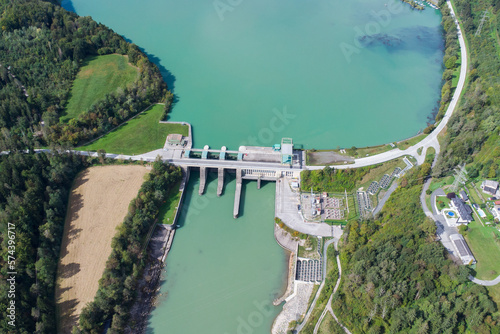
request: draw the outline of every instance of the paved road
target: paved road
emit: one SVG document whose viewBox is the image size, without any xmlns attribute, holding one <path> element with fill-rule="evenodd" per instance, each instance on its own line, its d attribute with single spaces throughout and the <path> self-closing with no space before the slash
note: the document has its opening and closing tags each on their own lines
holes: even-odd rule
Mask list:
<svg viewBox="0 0 500 334">
<path fill-rule="evenodd" d="M 314 330 L 314 334 L 317 334 L 320 326 L 327 312 L 331 314 L 339 325 L 347 334 L 352 334 L 346 327 L 341 324 L 336 315 L 335 315 L 331 306 L 333 297 L 337 290 L 340 285 L 341 280 L 342 272 L 341 264 L 339 254 L 337 253 L 336 259 L 338 267 L 339 274 L 337 282 L 324 310 L 323 311 L 318 321 L 315 326 Z M 334 244 L 335 250 L 338 250 L 337 246 L 339 241 L 336 239 L 331 239 L 335 242 Z M 325 260 L 326 258 L 326 254 L 327 244 L 325 244 Z"/>
<path fill-rule="evenodd" d="M 325 276 L 324 274 L 323 280 L 310 307 L 307 312 L 305 316 L 303 321 L 301 323 L 297 328 L 296 333 L 298 334 L 303 328 L 307 323 L 311 314 L 315 307 L 317 300 L 318 299 L 325 284 Z M 323 253 L 324 265 L 324 272 L 326 272 L 327 249 L 330 244 L 334 243 L 334 246 L 336 250 L 337 248 L 338 239 L 334 238 L 325 242 Z M 340 274 L 339 277 L 340 279 Z"/>
<path fill-rule="evenodd" d="M 492 280 L 481 280 L 476 278 L 472 276 L 469 276 L 469 279 L 473 282 L 479 285 L 486 286 L 493 286 L 500 283 L 500 274 L 498 277 Z"/>
<path fill-rule="evenodd" d="M 436 157 L 440 152 L 440 146 L 437 137 L 447 124 L 457 105 L 460 96 L 464 87 L 468 65 L 467 51 L 464 39 L 454 11 L 449 0 L 447 0 L 447 4 L 456 23 L 458 31 L 458 37 L 461 53 L 461 64 L 460 74 L 456 89 L 445 114 L 443 118 L 431 134 L 415 145 L 405 150 L 396 149 L 383 153 L 369 157 L 356 159 L 354 164 L 333 166 L 338 169 L 363 167 L 380 163 L 395 159 L 407 155 L 413 155 L 417 160 L 418 164 L 422 164 L 425 160 L 425 155 L 427 148 L 432 147 L 436 150 Z M 307 169 L 321 169 L 325 166 L 308 166 Z M 419 155 L 417 151 L 420 147 L 424 147 L 420 155 Z"/>
<path fill-rule="evenodd" d="M 436 150 L 436 157 L 440 152 L 440 147 L 437 137 L 447 124 L 456 107 L 458 101 L 463 89 L 468 65 L 467 52 L 463 35 L 450 2 L 446 1 L 449 7 L 458 29 L 458 36 L 461 52 L 461 64 L 460 74 L 456 89 L 445 114 L 443 118 L 432 133 L 415 145 L 405 150 L 396 149 L 376 155 L 355 160 L 354 164 L 340 165 L 332 166 L 338 169 L 355 168 L 368 166 L 392 160 L 407 155 L 412 155 L 417 159 L 418 165 L 424 162 L 427 148 L 432 147 Z M 278 163 L 268 163 L 237 161 L 220 161 L 212 159 L 180 159 L 172 158 L 172 153 L 160 149 L 136 156 L 113 154 L 107 153 L 105 157 L 116 159 L 126 159 L 152 161 L 159 155 L 165 160 L 177 165 L 187 165 L 213 167 L 242 168 L 274 168 L 278 170 L 285 170 L 284 166 Z M 327 166 L 303 166 L 301 160 L 291 168 L 298 170 L 306 169 L 313 170 L 322 169 Z M 73 151 L 79 154 L 85 155 L 98 156 L 95 152 L 89 154 L 83 151 Z M 417 153 L 419 148 L 423 148 L 420 154 Z M 35 150 L 49 152 L 51 150 Z M 4 154 L 9 152 L 1 152 Z M 304 158 L 304 153 L 301 157 Z"/>
<path fill-rule="evenodd" d="M 380 202 L 379 202 L 377 206 L 373 212 L 373 216 L 376 216 L 381 210 L 392 193 L 397 189 L 398 185 L 397 180 L 394 180 L 393 184 L 391 186 L 384 195 Z"/>
</svg>

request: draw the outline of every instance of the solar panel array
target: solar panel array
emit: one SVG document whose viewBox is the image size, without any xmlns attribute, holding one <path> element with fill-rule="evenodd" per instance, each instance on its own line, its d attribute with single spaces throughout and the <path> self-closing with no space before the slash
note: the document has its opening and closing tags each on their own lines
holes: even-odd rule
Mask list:
<svg viewBox="0 0 500 334">
<path fill-rule="evenodd" d="M 380 187 L 384 189 L 386 189 L 389 185 L 393 177 L 394 176 L 388 176 L 390 175 L 386 174 L 381 178 L 380 185 Z"/>
<path fill-rule="evenodd" d="M 461 257 L 469 256 L 473 256 L 473 255 L 465 241 L 466 240 L 460 239 L 456 240 L 453 240 L 458 251 Z"/>
<path fill-rule="evenodd" d="M 369 193 L 373 195 L 378 191 L 379 187 L 379 183 L 377 181 L 373 181 L 370 185 L 367 191 Z"/>
</svg>

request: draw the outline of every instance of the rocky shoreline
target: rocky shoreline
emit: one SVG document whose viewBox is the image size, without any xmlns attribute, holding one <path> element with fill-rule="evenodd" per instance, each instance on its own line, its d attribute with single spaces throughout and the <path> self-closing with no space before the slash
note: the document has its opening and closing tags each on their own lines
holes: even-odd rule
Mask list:
<svg viewBox="0 0 500 334">
<path fill-rule="evenodd" d="M 156 305 L 161 294 L 159 294 L 162 275 L 165 265 L 165 261 L 171 247 L 175 233 L 175 230 L 169 228 L 163 225 L 158 225 L 149 243 L 147 252 L 148 256 L 148 261 L 142 277 L 138 283 L 137 290 L 137 298 L 130 312 L 130 321 L 124 332 L 126 334 L 141 334 L 146 332 L 149 316 Z"/>
</svg>

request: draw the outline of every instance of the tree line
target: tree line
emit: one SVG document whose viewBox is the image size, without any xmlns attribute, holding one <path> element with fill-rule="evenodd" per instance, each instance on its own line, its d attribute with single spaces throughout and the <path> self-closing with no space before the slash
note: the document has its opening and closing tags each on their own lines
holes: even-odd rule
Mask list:
<svg viewBox="0 0 500 334">
<path fill-rule="evenodd" d="M 443 176 L 450 173 L 453 168 L 459 164 L 466 163 L 472 173 L 471 177 L 478 177 L 500 179 L 500 170 L 498 162 L 500 158 L 500 152 L 497 148 L 500 144 L 499 132 L 500 128 L 500 92 L 499 88 L 500 76 L 500 61 L 496 37 L 500 28 L 500 5 L 498 0 L 480 0 L 474 1 L 458 0 L 454 3 L 468 42 L 470 60 L 469 65 L 468 82 L 460 104 L 454 114 L 449 121 L 437 164 L 433 171 L 434 176 Z M 485 10 L 489 11 L 489 17 L 494 16 L 495 20 L 487 19 L 480 32 L 476 34 Z"/>
<path fill-rule="evenodd" d="M 436 224 L 424 215 L 419 199 L 422 188 L 422 180 L 418 177 L 420 168 L 415 168 L 406 175 L 400 187 L 391 195 L 380 215 L 374 220 L 348 222 L 341 248 L 341 257 L 343 272 L 342 284 L 332 304 L 336 314 L 347 328 L 356 333 L 468 333 L 500 333 L 499 318 L 496 306 L 489 297 L 486 289 L 469 281 L 470 268 L 456 264 L 447 257 L 447 253 L 442 244 L 435 239 Z"/>
<path fill-rule="evenodd" d="M 56 333 L 55 310 L 55 279 L 66 212 L 67 201 L 72 181 L 78 172 L 90 163 L 85 157 L 68 154 L 35 154 L 13 153 L 0 157 L 0 277 L 0 309 L 5 313 L 11 299 L 8 295 L 7 276 L 8 268 L 7 263 L 9 255 L 15 257 L 16 285 L 15 301 L 16 311 L 15 328 L 8 324 L 9 319 L 4 316 L 0 317 L 0 333 L 50 334 Z M 9 249 L 7 229 L 15 225 L 15 252 Z"/>
<path fill-rule="evenodd" d="M 102 277 L 99 282 L 99 287 L 93 302 L 87 304 L 80 315 L 79 328 L 74 328 L 73 333 L 82 333 L 101 334 L 105 321 L 112 320 L 108 333 L 122 333 L 129 318 L 129 312 L 135 300 L 136 294 L 135 289 L 145 267 L 146 255 L 143 251 L 146 237 L 150 229 L 156 222 L 161 207 L 164 203 L 170 191 L 177 191 L 173 189 L 183 176 L 180 168 L 164 163 L 160 160 L 156 160 L 151 171 L 142 186 L 137 197 L 130 203 L 127 216 L 112 241 L 112 250 Z"/>
<path fill-rule="evenodd" d="M 0 149 L 22 149 L 23 143 L 37 140 L 39 145 L 48 145 L 52 143 L 74 146 L 100 135 L 154 103 L 172 99 L 159 70 L 136 45 L 127 42 L 124 38 L 105 26 L 96 22 L 89 17 L 81 17 L 49 2 L 38 0 L 24 0 L 18 1 L 0 0 L 0 26 L 2 33 L 0 40 L 0 98 L 3 102 L 0 106 L 0 126 L 2 133 L 0 140 Z M 131 64 L 139 67 L 139 77 L 133 84 L 119 92 L 109 94 L 75 119 L 67 123 L 60 123 L 59 119 L 70 96 L 70 89 L 78 71 L 86 57 L 113 53 L 127 55 Z"/>
</svg>

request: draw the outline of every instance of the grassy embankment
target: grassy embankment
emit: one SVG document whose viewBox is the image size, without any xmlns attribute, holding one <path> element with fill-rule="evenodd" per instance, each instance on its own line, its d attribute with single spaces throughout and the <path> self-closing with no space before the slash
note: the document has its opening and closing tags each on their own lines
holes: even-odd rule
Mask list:
<svg viewBox="0 0 500 334">
<path fill-rule="evenodd" d="M 128 63 L 128 57 L 115 54 L 107 55 L 88 58 L 81 68 L 74 81 L 64 115 L 59 119 L 64 122 L 76 117 L 81 113 L 87 110 L 97 101 L 103 99 L 105 95 L 113 92 L 120 88 L 124 88 L 131 83 L 135 81 L 138 76 L 138 69 Z"/>
<path fill-rule="evenodd" d="M 176 186 L 172 187 L 172 189 L 169 194 L 165 202 L 159 211 L 159 221 L 158 219 L 159 224 L 164 224 L 171 225 L 174 221 L 175 216 L 177 212 L 182 193 L 178 190 L 180 185 L 180 181 Z"/>
<path fill-rule="evenodd" d="M 164 145 L 167 135 L 171 133 L 179 133 L 188 137 L 188 125 L 159 123 L 164 112 L 163 105 L 154 105 L 154 106 L 96 141 L 88 145 L 77 148 L 81 150 L 95 151 L 102 149 L 109 153 L 124 154 L 130 155 L 143 153 L 162 148 Z"/>
<path fill-rule="evenodd" d="M 318 333 L 319 334 L 343 334 L 346 332 L 339 325 L 335 320 L 332 315 L 328 312 L 327 312 L 319 328 Z"/>
<path fill-rule="evenodd" d="M 476 270 L 476 278 L 488 280 L 495 278 L 500 274 L 500 232 L 495 227 L 486 225 L 486 226 L 481 225 L 481 223 L 477 221 L 473 221 L 468 225 L 468 229 L 465 235 L 466 240 L 474 255 L 477 261 Z"/>
<path fill-rule="evenodd" d="M 327 152 L 333 152 L 338 155 L 348 158 L 354 158 L 356 159 L 379 154 L 398 148 L 404 150 L 416 144 L 425 138 L 428 134 L 421 134 L 396 143 L 394 148 L 390 144 L 386 144 L 359 148 L 346 148 L 346 153 L 341 153 L 340 149 L 330 150 L 306 150 L 307 161 L 307 165 L 344 165 L 345 161 L 334 161 L 333 159 L 330 161 L 325 161 L 325 157 L 318 157 Z"/>
</svg>

